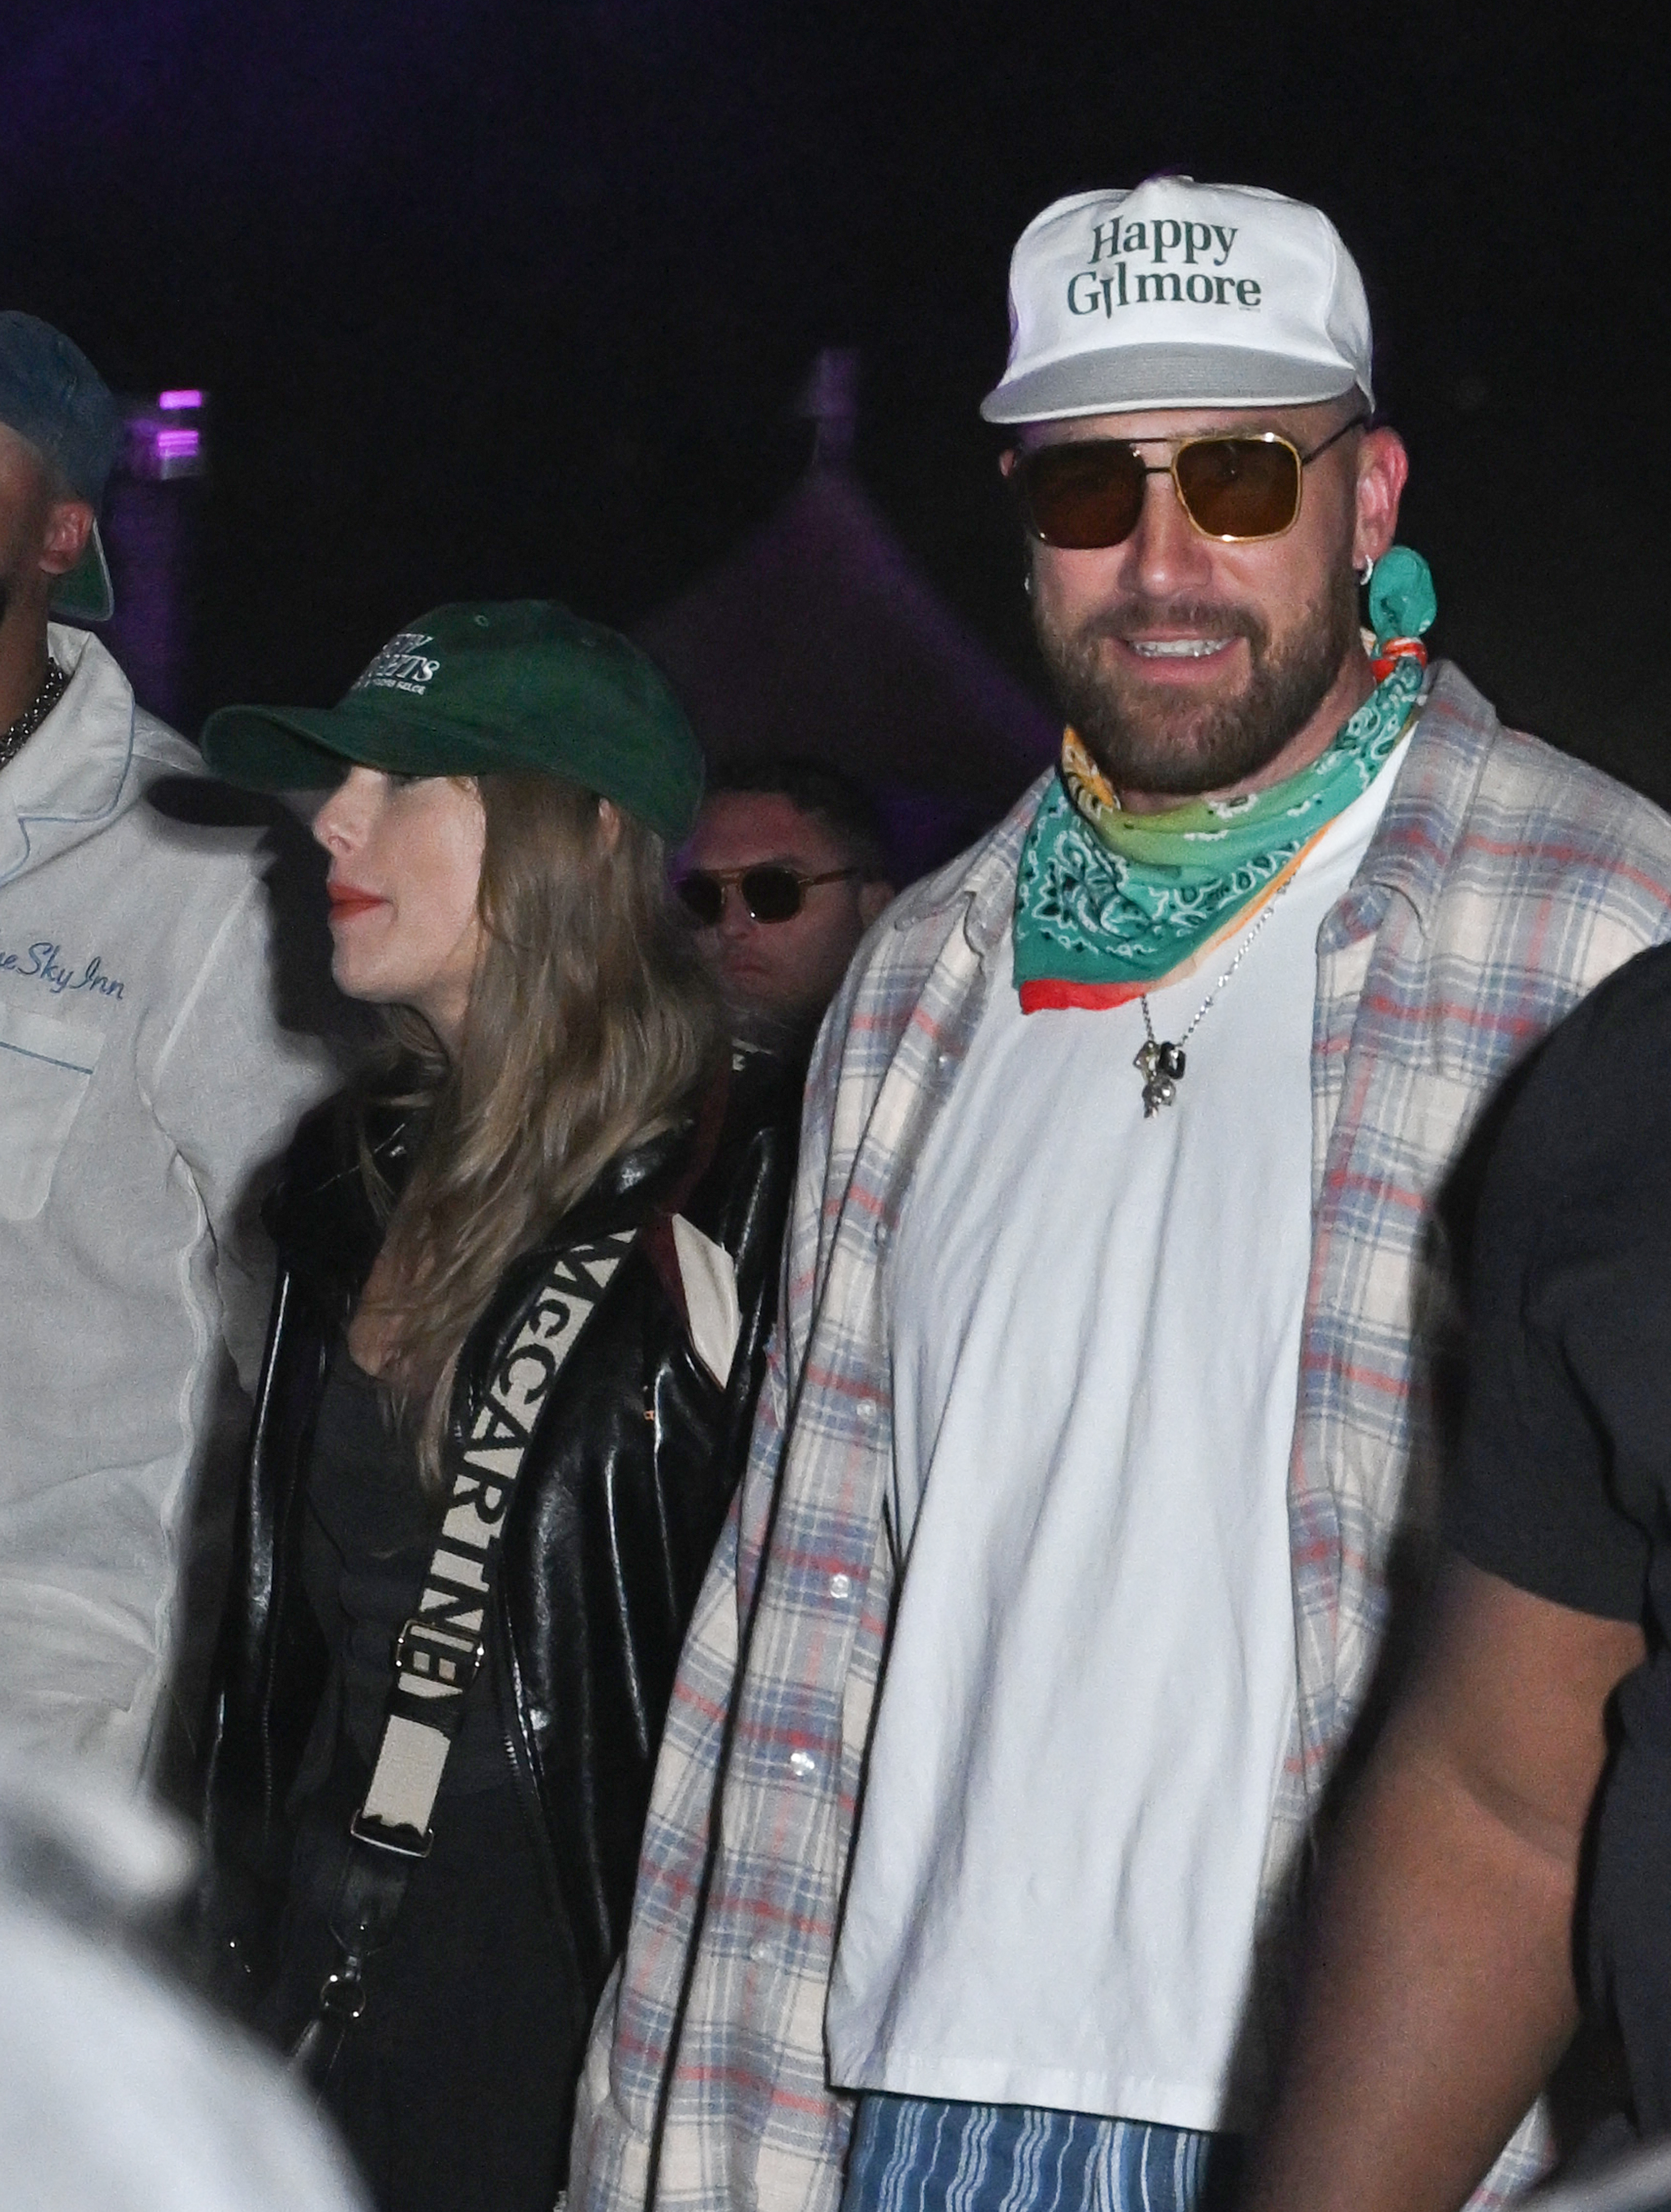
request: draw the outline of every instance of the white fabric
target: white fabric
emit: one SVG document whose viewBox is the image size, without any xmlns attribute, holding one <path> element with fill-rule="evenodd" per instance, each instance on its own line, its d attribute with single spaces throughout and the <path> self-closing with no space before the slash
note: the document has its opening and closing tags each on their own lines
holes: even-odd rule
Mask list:
<svg viewBox="0 0 1671 2212">
<path fill-rule="evenodd" d="M 196 1864 L 190 1837 L 155 1817 L 116 1785 L 93 1786 L 94 1765 L 58 1766 L 33 1753 L 15 1754 L 0 1739 L 0 2202 L 8 2212 L 358 2212 L 363 2201 L 345 2154 L 288 2078 L 276 2057 L 167 1981 L 125 1940 L 177 1906 Z"/>
<path fill-rule="evenodd" d="M 878 1718 L 827 2018 L 836 2083 L 957 2100 L 1032 2104 L 1198 2128 L 1238 2124 L 1232 2062 L 1249 1975 L 1266 1831 L 1294 1698 L 1295 1660 L 1285 1483 L 1310 1239 L 1310 1048 L 1317 928 L 1347 887 L 1395 778 L 1402 750 L 1309 855 L 1193 1037 L 1177 1104 L 1145 1121 L 1133 1056 L 1145 1039 L 1140 1007 L 1022 1015 L 1012 988 L 993 992 L 958 1083 L 959 1111 L 936 1124 L 903 1209 L 890 1273 L 896 1451 L 893 1523 L 909 1554 Z M 1235 948 L 1190 980 L 1151 995 L 1157 1034 L 1176 1040 Z"/>
<path fill-rule="evenodd" d="M 0 2170 L 7 2212 L 358 2212 L 364 2202 L 347 2157 L 289 2081 L 271 2053 L 148 1976 L 115 1944 L 99 1945 L 38 1911 L 0 1901 Z"/>
<path fill-rule="evenodd" d="M 193 1496 L 216 1417 L 227 1423 L 228 1353 L 246 1391 L 256 1379 L 270 1289 L 265 1247 L 249 1207 L 252 1174 L 279 1153 L 301 1110 L 330 1087 L 331 1070 L 321 1048 L 277 1026 L 269 971 L 268 912 L 256 831 L 192 827 L 165 818 L 143 802 L 156 779 L 202 773 L 196 750 L 139 709 L 115 661 L 86 633 L 54 626 L 51 650 L 73 678 L 52 715 L 0 775 L 0 1725 L 39 1747 L 101 1753 L 131 1778 L 143 1771 L 179 1630 L 177 1605 Z M 235 1418 L 221 1435 L 237 1449 Z"/>
<path fill-rule="evenodd" d="M 691 1341 L 704 1365 L 722 1387 L 727 1382 L 742 1325 L 734 1264 L 727 1251 L 682 1216 L 673 1215 L 671 1229 L 685 1297 Z"/>
</svg>

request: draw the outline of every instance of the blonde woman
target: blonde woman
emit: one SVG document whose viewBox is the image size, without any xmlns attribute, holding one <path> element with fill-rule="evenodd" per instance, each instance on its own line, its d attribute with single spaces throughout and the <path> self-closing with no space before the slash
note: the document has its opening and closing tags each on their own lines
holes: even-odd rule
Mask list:
<svg viewBox="0 0 1671 2212">
<path fill-rule="evenodd" d="M 228 779 L 269 790 L 336 785 L 313 825 L 328 855 L 334 975 L 346 994 L 386 1008 L 391 1044 L 378 1079 L 303 1123 L 270 1213 L 282 1261 L 222 1656 L 210 1814 L 217 1878 L 214 1923 L 252 2016 L 319 2081 L 384 2212 L 547 2212 L 564 2179 L 569 2114 L 587 2021 L 623 1936 L 653 1757 L 685 1622 L 740 1468 L 760 1373 L 793 1144 L 793 1098 L 769 1063 L 732 1054 L 665 883 L 665 854 L 694 818 L 702 776 L 694 738 L 658 673 L 626 641 L 541 601 L 441 608 L 395 638 L 336 709 L 224 709 L 205 730 L 205 756 Z"/>
</svg>

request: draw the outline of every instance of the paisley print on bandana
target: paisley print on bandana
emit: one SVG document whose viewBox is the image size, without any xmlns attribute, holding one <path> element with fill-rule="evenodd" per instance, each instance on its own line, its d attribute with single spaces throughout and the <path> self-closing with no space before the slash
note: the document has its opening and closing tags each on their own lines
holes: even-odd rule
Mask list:
<svg viewBox="0 0 1671 2212">
<path fill-rule="evenodd" d="M 1401 736 L 1423 679 L 1422 665 L 1413 655 L 1401 658 L 1318 762 L 1244 804 L 1192 803 L 1157 816 L 1133 817 L 1104 804 L 1090 817 L 1074 802 L 1096 772 L 1071 731 L 1065 738 L 1061 769 L 1043 799 L 1020 859 L 1014 932 L 1015 978 L 1024 1012 L 1052 1006 L 1118 1005 L 1186 963 L 1275 889 L 1315 836 L 1368 786 Z"/>
</svg>

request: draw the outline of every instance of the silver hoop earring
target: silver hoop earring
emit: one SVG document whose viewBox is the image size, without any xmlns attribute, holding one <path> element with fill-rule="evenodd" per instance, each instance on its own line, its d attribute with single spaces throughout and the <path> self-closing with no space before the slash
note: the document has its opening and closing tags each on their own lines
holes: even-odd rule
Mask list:
<svg viewBox="0 0 1671 2212">
<path fill-rule="evenodd" d="M 1030 567 L 1024 573 L 1024 589 L 1025 595 L 1031 599 L 1034 590 L 1034 577 Z"/>
<path fill-rule="evenodd" d="M 1354 571 L 1359 589 L 1367 588 L 1374 572 L 1376 563 L 1373 557 L 1365 556 L 1361 568 Z"/>
</svg>

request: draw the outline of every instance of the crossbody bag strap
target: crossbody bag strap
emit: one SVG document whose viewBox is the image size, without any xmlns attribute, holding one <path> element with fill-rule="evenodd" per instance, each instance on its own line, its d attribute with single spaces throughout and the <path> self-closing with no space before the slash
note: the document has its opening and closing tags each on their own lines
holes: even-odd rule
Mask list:
<svg viewBox="0 0 1671 2212">
<path fill-rule="evenodd" d="M 489 1601 L 497 1575 L 506 1520 L 541 1408 L 582 1330 L 634 1241 L 636 1231 L 624 1231 L 568 1248 L 559 1255 L 510 1346 L 491 1376 L 457 1466 L 417 1610 L 401 1630 L 395 1649 L 396 1673 L 371 1781 L 350 1831 L 361 1842 L 413 1858 L 430 1849 L 432 1814 L 448 1753 L 461 1726 L 465 1695 L 483 1657 Z"/>
<path fill-rule="evenodd" d="M 319 2086 L 333 2065 L 345 2028 L 363 2010 L 365 1960 L 387 1942 L 413 1865 L 431 1850 L 433 1813 L 447 1761 L 462 1724 L 465 1697 L 483 1659 L 506 1521 L 540 1413 L 561 1370 L 639 1232 L 629 1229 L 568 1247 L 558 1255 L 510 1346 L 493 1372 L 456 1467 L 418 1607 L 395 1641 L 396 1674 L 368 1789 L 350 1824 L 350 1844 L 330 1918 L 341 1955 L 321 1986 L 314 2012 L 294 2048 L 293 2063 Z"/>
</svg>

